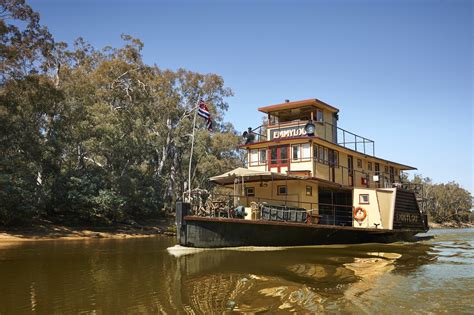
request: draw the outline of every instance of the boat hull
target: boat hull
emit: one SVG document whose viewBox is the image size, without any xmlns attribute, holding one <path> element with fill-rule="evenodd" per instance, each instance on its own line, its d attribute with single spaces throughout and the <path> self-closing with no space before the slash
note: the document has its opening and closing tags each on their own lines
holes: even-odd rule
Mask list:
<svg viewBox="0 0 474 315">
<path fill-rule="evenodd" d="M 268 221 L 260 220 L 256 221 L 237 219 L 200 217 L 196 216 L 185 216 L 178 228 L 178 239 L 181 246 L 207 248 L 250 246 L 293 246 L 364 243 L 387 243 L 399 241 L 408 241 L 413 240 L 414 235 L 423 231 L 413 230 L 404 230 L 362 229 L 351 227 L 295 223 Z"/>
</svg>

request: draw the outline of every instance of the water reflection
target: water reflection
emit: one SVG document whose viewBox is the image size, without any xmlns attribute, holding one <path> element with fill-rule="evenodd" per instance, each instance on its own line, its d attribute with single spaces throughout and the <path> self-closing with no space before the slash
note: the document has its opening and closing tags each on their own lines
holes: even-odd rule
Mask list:
<svg viewBox="0 0 474 315">
<path fill-rule="evenodd" d="M 0 247 L 0 314 L 23 313 L 49 314 L 54 313 L 166 313 L 210 314 L 228 312 L 256 313 L 261 312 L 279 313 L 294 312 L 300 313 L 343 312 L 357 313 L 432 312 L 454 311 L 467 314 L 474 311 L 470 303 L 473 285 L 474 231 L 438 234 L 435 239 L 414 243 L 374 244 L 343 246 L 320 246 L 297 248 L 257 248 L 194 250 L 176 248 L 172 238 L 159 238 L 116 240 L 62 241 L 23 243 Z"/>
<path fill-rule="evenodd" d="M 270 251 L 266 249 L 252 248 L 186 251 L 175 247 L 170 250 L 176 257 L 185 283 L 184 287 L 188 297 L 185 301 L 185 309 L 199 311 L 205 313 L 229 310 L 246 312 L 275 311 L 307 312 L 311 313 L 343 308 L 363 310 L 366 308 L 358 302 L 361 296 L 379 290 L 378 281 L 386 275 L 398 270 L 399 274 L 409 274 L 424 264 L 433 261 L 434 257 L 429 253 L 431 246 L 427 244 L 408 244 L 402 243 L 389 245 L 319 246 L 300 248 L 280 248 Z M 415 258 L 417 263 L 406 263 Z"/>
</svg>

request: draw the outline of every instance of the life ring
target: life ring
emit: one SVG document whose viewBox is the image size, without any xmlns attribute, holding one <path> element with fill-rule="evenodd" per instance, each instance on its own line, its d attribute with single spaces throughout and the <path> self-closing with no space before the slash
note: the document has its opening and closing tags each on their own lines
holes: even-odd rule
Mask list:
<svg viewBox="0 0 474 315">
<path fill-rule="evenodd" d="M 365 220 L 366 216 L 367 218 L 367 213 L 365 209 L 361 207 L 356 207 L 353 212 L 353 216 L 356 221 L 360 223 Z"/>
</svg>

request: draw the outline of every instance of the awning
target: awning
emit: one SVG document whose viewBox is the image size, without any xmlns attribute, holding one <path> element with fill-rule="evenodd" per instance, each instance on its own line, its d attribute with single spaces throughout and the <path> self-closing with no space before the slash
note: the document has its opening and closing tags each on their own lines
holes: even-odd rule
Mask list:
<svg viewBox="0 0 474 315">
<path fill-rule="evenodd" d="M 234 183 L 234 179 L 238 178 L 240 182 L 242 179 L 246 182 L 257 181 L 268 181 L 275 180 L 298 179 L 305 179 L 305 177 L 293 175 L 289 175 L 280 173 L 276 173 L 267 171 L 260 171 L 252 170 L 245 168 L 240 167 L 233 170 L 220 175 L 215 176 L 210 178 L 211 181 L 221 185 L 225 185 Z"/>
</svg>

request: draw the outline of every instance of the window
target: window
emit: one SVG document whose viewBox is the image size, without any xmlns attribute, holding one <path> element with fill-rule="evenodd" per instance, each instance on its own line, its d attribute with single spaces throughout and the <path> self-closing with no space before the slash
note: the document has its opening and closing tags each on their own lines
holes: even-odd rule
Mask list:
<svg viewBox="0 0 474 315">
<path fill-rule="evenodd" d="M 266 149 L 261 149 L 259 152 L 259 160 L 260 164 L 266 164 L 267 162 L 267 153 Z"/>
<path fill-rule="evenodd" d="M 300 149 L 299 145 L 293 145 L 292 148 L 292 159 L 295 160 L 299 160 L 300 158 L 300 152 L 299 148 Z"/>
<path fill-rule="evenodd" d="M 253 187 L 245 187 L 245 195 L 249 197 L 251 197 L 255 196 L 255 188 Z"/>
<path fill-rule="evenodd" d="M 329 154 L 328 160 L 330 165 L 333 166 L 338 166 L 339 164 L 339 158 L 338 151 L 333 150 L 329 150 L 328 154 Z"/>
<path fill-rule="evenodd" d="M 385 166 L 384 169 L 384 173 L 388 173 L 388 166 Z"/>
<path fill-rule="evenodd" d="M 361 159 L 357 159 L 357 166 L 358 168 L 362 168 L 362 160 Z"/>
<path fill-rule="evenodd" d="M 321 109 L 317 109 L 316 114 L 316 121 L 319 122 L 323 122 L 324 120 L 323 115 L 323 111 Z"/>
<path fill-rule="evenodd" d="M 375 164 L 375 173 L 378 174 L 379 174 L 380 170 L 380 166 L 379 163 L 375 163 L 374 166 Z"/>
<path fill-rule="evenodd" d="M 306 196 L 312 196 L 312 186 L 308 185 L 306 187 Z"/>
<path fill-rule="evenodd" d="M 321 146 L 319 146 L 318 149 L 319 153 L 319 157 L 318 158 L 319 162 L 322 162 L 320 163 L 324 162 L 325 158 L 324 157 L 324 148 Z"/>
<path fill-rule="evenodd" d="M 359 204 L 369 204 L 369 194 L 359 194 Z"/>
<path fill-rule="evenodd" d="M 273 147 L 270 149 L 271 159 L 270 164 L 278 164 L 277 157 L 277 147 Z"/>
<path fill-rule="evenodd" d="M 287 193 L 287 186 L 277 186 L 277 194 L 280 195 L 287 195 L 288 191 Z"/>
<path fill-rule="evenodd" d="M 372 163 L 370 162 L 368 162 L 367 167 L 368 165 L 368 170 L 371 171 L 372 171 Z"/>
</svg>

